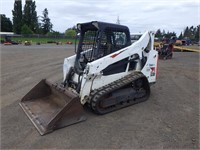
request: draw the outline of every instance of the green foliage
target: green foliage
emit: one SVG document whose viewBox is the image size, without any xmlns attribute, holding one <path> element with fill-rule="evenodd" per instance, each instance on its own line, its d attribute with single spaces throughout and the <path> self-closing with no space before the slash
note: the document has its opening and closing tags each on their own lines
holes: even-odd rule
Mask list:
<svg viewBox="0 0 200 150">
<path fill-rule="evenodd" d="M 198 41 L 199 39 L 199 33 L 200 35 L 199 29 L 200 25 L 199 25 L 196 27 L 193 26 L 189 27 L 187 26 L 184 31 L 183 33 L 183 37 L 186 38 L 188 38 L 192 40 L 193 41 Z"/>
<path fill-rule="evenodd" d="M 188 37 L 192 34 L 191 33 L 188 26 L 187 26 L 185 30 L 184 31 L 184 37 Z"/>
<path fill-rule="evenodd" d="M 43 12 L 42 23 L 42 28 L 43 34 L 46 34 L 52 30 L 53 25 L 50 21 L 50 18 L 48 16 L 48 11 L 46 7 Z"/>
<path fill-rule="evenodd" d="M 38 24 L 38 28 L 37 28 L 35 33 L 39 34 L 43 34 L 43 30 L 42 29 L 41 24 Z"/>
<path fill-rule="evenodd" d="M 76 35 L 76 30 L 72 29 L 67 29 L 65 32 L 65 36 L 70 37 L 75 37 Z"/>
<path fill-rule="evenodd" d="M 24 24 L 21 29 L 21 34 L 33 34 L 33 31 L 25 24 Z"/>
<path fill-rule="evenodd" d="M 166 33 L 164 29 L 162 32 L 162 35 L 165 35 Z"/>
<path fill-rule="evenodd" d="M 12 23 L 9 18 L 8 18 L 3 14 L 0 15 L 1 17 L 1 31 L 4 32 L 12 32 L 13 25 L 12 24 Z"/>
<path fill-rule="evenodd" d="M 174 32 L 169 32 L 168 30 L 167 34 L 164 29 L 161 33 L 161 31 L 162 30 L 158 29 L 155 35 L 155 37 L 159 38 L 160 40 L 164 38 L 168 38 L 169 39 L 173 36 L 177 37 L 176 36 L 176 33 Z"/>
<path fill-rule="evenodd" d="M 41 22 L 42 20 L 41 24 L 38 20 L 38 18 L 36 10 L 36 2 L 32 0 L 25 0 L 25 3 L 23 13 L 22 12 L 22 0 L 15 0 L 14 5 L 14 10 L 12 11 L 13 15 L 13 29 L 15 33 L 19 34 L 21 33 L 22 25 L 26 25 L 32 32 L 28 32 L 30 33 L 45 34 L 52 31 L 53 24 L 51 23 L 49 18 L 48 15 L 48 11 L 46 7 L 43 12 L 43 16 Z M 25 27 L 26 31 L 28 31 L 27 28 L 26 29 Z M 24 34 L 24 31 L 23 32 Z"/>
<path fill-rule="evenodd" d="M 23 14 L 23 24 L 25 24 L 34 32 L 36 32 L 38 28 L 38 20 L 37 16 L 36 7 L 35 1 L 30 0 L 26 0 L 25 3 Z"/>
<path fill-rule="evenodd" d="M 51 31 L 53 32 L 48 32 L 47 35 L 50 36 L 59 36 L 60 34 L 60 33 L 56 31 Z"/>
<path fill-rule="evenodd" d="M 182 32 L 181 32 L 178 38 L 180 40 L 184 39 L 183 38 L 183 36 Z"/>
<path fill-rule="evenodd" d="M 168 38 L 169 39 L 173 36 L 177 37 L 175 32 L 170 32 L 168 31 L 167 33 L 163 35 L 165 37 L 163 38 Z"/>
<path fill-rule="evenodd" d="M 199 24 L 196 28 L 195 39 L 197 41 L 199 41 L 200 40 L 199 36 L 200 38 L 200 26 Z"/>
<path fill-rule="evenodd" d="M 196 26 L 198 27 L 190 26 L 192 27 L 187 26 L 184 30 L 185 31 L 181 32 L 178 38 L 180 40 L 185 39 L 183 38 L 188 38 L 193 41 L 197 41 L 199 40 L 200 30 L 199 32 L 200 25 Z M 158 29 L 156 33 L 156 37 L 158 37 L 159 39 L 160 36 L 164 38 L 171 38 L 172 36 L 176 36 L 176 33 L 174 32 L 169 32 L 168 30 L 167 34 L 163 29 L 163 31 L 161 34 L 160 29 Z"/>
<path fill-rule="evenodd" d="M 14 5 L 14 10 L 12 10 L 13 18 L 13 29 L 14 33 L 20 34 L 21 33 L 22 19 L 22 1 L 20 0 L 15 0 Z"/>
<path fill-rule="evenodd" d="M 160 39 L 161 37 L 162 39 L 162 34 L 160 29 L 158 29 L 155 35 L 156 37 Z"/>
</svg>

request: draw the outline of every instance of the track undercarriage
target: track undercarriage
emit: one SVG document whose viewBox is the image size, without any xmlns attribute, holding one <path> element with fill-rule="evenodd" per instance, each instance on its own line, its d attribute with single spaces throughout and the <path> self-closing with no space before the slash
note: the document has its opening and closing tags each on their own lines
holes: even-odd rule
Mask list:
<svg viewBox="0 0 200 150">
<path fill-rule="evenodd" d="M 89 105 L 94 112 L 98 114 L 105 114 L 134 104 L 145 101 L 147 100 L 150 94 L 150 89 L 149 84 L 146 78 L 142 73 L 138 72 L 134 72 L 120 79 L 100 88 L 95 90 L 91 92 L 90 97 L 90 103 Z"/>
</svg>

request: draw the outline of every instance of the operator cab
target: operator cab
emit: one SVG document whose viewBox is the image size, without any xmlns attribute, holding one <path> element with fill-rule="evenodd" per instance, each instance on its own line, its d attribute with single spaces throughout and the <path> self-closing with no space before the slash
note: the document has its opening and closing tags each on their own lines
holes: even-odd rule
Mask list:
<svg viewBox="0 0 200 150">
<path fill-rule="evenodd" d="M 85 68 L 88 62 L 91 62 L 98 59 L 103 57 L 112 53 L 128 46 L 131 45 L 130 33 L 128 27 L 121 25 L 108 23 L 94 21 L 90 22 L 81 24 L 77 24 L 77 28 L 79 33 L 79 43 L 76 51 L 77 53 L 75 63 L 75 70 L 77 74 L 81 74 Z"/>
</svg>

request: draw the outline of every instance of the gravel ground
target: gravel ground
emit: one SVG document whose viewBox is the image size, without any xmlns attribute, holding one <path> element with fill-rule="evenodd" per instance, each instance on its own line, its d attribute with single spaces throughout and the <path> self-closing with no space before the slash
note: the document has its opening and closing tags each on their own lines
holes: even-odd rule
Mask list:
<svg viewBox="0 0 200 150">
<path fill-rule="evenodd" d="M 36 84 L 43 78 L 47 78 L 53 82 L 58 82 L 62 80 L 62 64 L 64 58 L 73 54 L 73 46 L 61 45 L 39 45 L 25 46 L 21 45 L 11 46 L 2 46 L 1 47 L 1 149 L 67 149 L 71 148 L 82 149 L 106 148 L 111 149 L 133 149 L 146 148 L 159 149 L 163 148 L 168 149 L 190 149 L 199 148 L 199 67 L 199 54 L 190 52 L 186 53 L 176 52 L 172 60 L 159 60 L 158 69 L 159 73 L 157 83 L 151 87 L 151 95 L 148 101 L 135 105 L 101 116 L 88 112 L 88 120 L 84 122 L 54 131 L 54 132 L 45 136 L 40 135 L 26 116 L 18 104 L 21 98 Z"/>
</svg>

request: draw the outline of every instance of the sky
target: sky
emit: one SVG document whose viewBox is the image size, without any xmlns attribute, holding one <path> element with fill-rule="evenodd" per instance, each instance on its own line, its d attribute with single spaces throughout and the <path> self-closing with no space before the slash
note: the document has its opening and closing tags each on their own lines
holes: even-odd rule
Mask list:
<svg viewBox="0 0 200 150">
<path fill-rule="evenodd" d="M 172 32 L 173 30 L 178 35 L 183 31 L 186 26 L 196 26 L 200 24 L 200 0 L 47 0 L 36 0 L 36 10 L 38 16 L 42 16 L 42 12 L 46 7 L 49 13 L 49 17 L 53 25 L 53 30 L 61 32 L 65 32 L 66 29 L 71 27 L 79 23 L 94 21 L 101 21 L 105 22 L 116 23 L 119 16 L 120 24 L 125 25 L 129 27 L 131 33 L 145 32 L 147 30 L 151 30 L 155 31 L 159 29 Z M 14 0 L 0 0 L 0 14 L 4 14 L 12 20 L 12 11 L 14 7 Z M 22 6 L 23 8 L 26 0 L 22 0 Z"/>
</svg>

